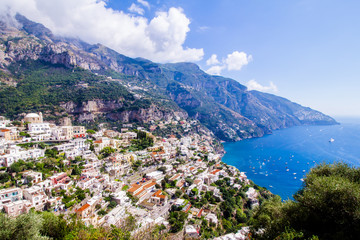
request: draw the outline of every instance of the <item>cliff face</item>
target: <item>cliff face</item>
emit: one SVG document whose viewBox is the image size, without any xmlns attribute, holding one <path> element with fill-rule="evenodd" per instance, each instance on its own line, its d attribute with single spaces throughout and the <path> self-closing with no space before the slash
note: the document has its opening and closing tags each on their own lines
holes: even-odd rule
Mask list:
<svg viewBox="0 0 360 240">
<path fill-rule="evenodd" d="M 132 109 L 122 109 L 124 106 L 123 102 L 115 101 L 107 101 L 96 99 L 97 100 L 92 100 L 78 104 L 71 101 L 64 103 L 60 103 L 60 106 L 68 113 L 72 115 L 78 116 L 78 119 L 80 122 L 85 121 L 92 121 L 96 120 L 100 116 L 105 116 L 110 119 L 114 121 L 118 121 L 126 123 L 135 121 L 140 122 L 147 123 L 151 121 L 172 120 L 181 119 L 185 119 L 188 117 L 186 112 L 180 111 L 171 111 L 163 109 L 156 105 L 152 104 L 148 107 L 144 108 Z"/>
<path fill-rule="evenodd" d="M 0 24 L 0 67 L 3 71 L 2 82 L 9 85 L 18 83 L 11 80 L 14 73 L 10 71 L 12 65 L 29 60 L 41 61 L 50 64 L 64 66 L 70 70 L 79 68 L 87 70 L 104 77 L 101 81 L 119 84 L 127 90 L 127 96 L 141 101 L 148 100 L 151 104 L 142 104 L 133 109 L 130 104 L 135 104 L 135 100 L 129 101 L 116 99 L 108 100 L 104 99 L 104 95 L 99 94 L 85 101 L 64 101 L 57 103 L 64 111 L 78 116 L 80 121 L 93 121 L 98 115 L 105 116 L 114 121 L 139 121 L 146 122 L 154 120 L 191 117 L 197 119 L 223 140 L 238 140 L 254 137 L 258 137 L 277 129 L 305 124 L 336 124 L 335 120 L 317 111 L 301 106 L 286 99 L 274 95 L 253 91 L 248 91 L 245 87 L 235 80 L 218 76 L 212 76 L 205 73 L 196 65 L 191 63 L 159 64 L 140 58 L 133 59 L 120 54 L 100 44 L 90 45 L 77 39 L 70 39 L 54 36 L 50 31 L 40 24 L 32 22 L 20 15 L 16 17 L 21 26 L 16 28 Z M 100 86 L 100 90 L 104 88 L 104 84 Z"/>
</svg>

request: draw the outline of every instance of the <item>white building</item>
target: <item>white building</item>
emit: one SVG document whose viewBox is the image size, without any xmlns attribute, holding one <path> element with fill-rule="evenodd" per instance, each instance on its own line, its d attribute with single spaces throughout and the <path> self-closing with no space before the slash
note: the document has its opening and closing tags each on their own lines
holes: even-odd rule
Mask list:
<svg viewBox="0 0 360 240">
<path fill-rule="evenodd" d="M 10 120 L 7 120 L 5 117 L 1 116 L 0 117 L 0 128 L 5 128 L 9 123 L 10 125 Z"/>
<path fill-rule="evenodd" d="M 185 228 L 185 234 L 186 234 L 190 237 L 195 238 L 199 237 L 199 233 L 196 228 L 192 225 L 187 225 Z"/>
<path fill-rule="evenodd" d="M 12 189 L 8 189 L 0 190 L 0 208 L 2 208 L 2 205 L 5 204 L 13 202 L 15 202 L 22 199 L 23 197 L 23 193 L 22 189 L 18 188 L 10 188 Z"/>
<path fill-rule="evenodd" d="M 35 149 L 23 150 L 19 147 L 14 145 L 6 149 L 4 155 L 0 155 L 0 165 L 3 166 L 8 167 L 19 160 L 36 159 L 40 157 L 44 157 L 46 152 L 42 149 Z"/>
<path fill-rule="evenodd" d="M 163 172 L 161 171 L 154 171 L 146 174 L 146 178 L 151 179 L 155 179 L 157 181 L 162 180 L 160 179 L 164 178 Z"/>
<path fill-rule="evenodd" d="M 28 126 L 29 134 L 46 134 L 51 135 L 51 132 L 50 123 L 29 123 Z"/>
<path fill-rule="evenodd" d="M 23 192 L 24 198 L 29 201 L 31 202 L 32 206 L 33 207 L 37 210 L 43 210 L 44 207 L 46 202 L 47 202 L 48 198 L 43 189 L 38 186 L 32 186 L 32 187 L 24 189 Z"/>
</svg>

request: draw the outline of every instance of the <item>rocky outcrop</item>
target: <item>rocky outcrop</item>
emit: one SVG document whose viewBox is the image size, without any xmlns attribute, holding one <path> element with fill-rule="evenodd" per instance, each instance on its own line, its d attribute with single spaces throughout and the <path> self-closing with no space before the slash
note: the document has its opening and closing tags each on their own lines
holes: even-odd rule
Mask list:
<svg viewBox="0 0 360 240">
<path fill-rule="evenodd" d="M 96 99 L 78 104 L 71 102 L 61 103 L 61 107 L 67 112 L 78 116 L 80 121 L 92 121 L 100 115 L 115 121 L 127 122 L 132 121 L 146 122 L 155 120 L 190 117 L 197 119 L 220 138 L 229 141 L 262 136 L 276 129 L 306 124 L 336 124 L 335 120 L 319 112 L 274 95 L 249 90 L 235 80 L 218 76 L 211 76 L 202 71 L 195 63 L 158 64 L 142 58 L 133 59 L 120 54 L 100 44 L 92 45 L 85 43 L 78 39 L 71 39 L 54 36 L 50 31 L 40 24 L 32 22 L 18 14 L 17 20 L 22 24 L 16 27 L 0 24 L 0 68 L 6 71 L 6 67 L 11 63 L 29 59 L 34 60 L 40 60 L 53 64 L 60 64 L 69 68 L 77 67 L 108 76 L 114 73 L 114 75 L 120 83 L 127 87 L 129 92 L 138 98 L 145 98 L 152 102 L 151 107 L 141 107 L 131 108 L 121 100 L 115 101 L 106 101 L 102 99 Z"/>
<path fill-rule="evenodd" d="M 132 122 L 134 121 L 146 123 L 151 121 L 172 120 L 187 119 L 188 117 L 187 113 L 183 111 L 171 111 L 164 109 L 162 109 L 156 105 L 152 104 L 149 108 L 130 109 L 124 109 L 123 106 L 124 106 L 123 101 L 106 101 L 99 99 L 85 102 L 78 105 L 73 102 L 66 102 L 59 105 L 68 113 L 77 117 L 77 120 L 81 122 L 86 121 L 92 121 L 96 120 L 99 116 L 104 116 L 114 121 L 127 122 Z"/>
</svg>

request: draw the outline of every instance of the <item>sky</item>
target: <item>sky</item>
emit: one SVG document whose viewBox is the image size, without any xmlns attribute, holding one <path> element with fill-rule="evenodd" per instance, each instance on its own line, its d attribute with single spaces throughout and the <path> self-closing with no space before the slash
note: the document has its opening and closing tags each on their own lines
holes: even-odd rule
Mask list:
<svg viewBox="0 0 360 240">
<path fill-rule="evenodd" d="M 90 43 L 101 43 L 125 55 L 132 57 L 143 57 L 159 63 L 189 61 L 197 64 L 208 73 L 233 78 L 249 88 L 275 94 L 333 116 L 360 116 L 360 1 L 352 0 L 223 0 L 158 0 L 152 1 L 138 0 L 1 0 L 0 15 L 5 16 L 14 15 L 17 11 L 32 20 L 43 24 L 59 35 L 77 37 Z"/>
</svg>

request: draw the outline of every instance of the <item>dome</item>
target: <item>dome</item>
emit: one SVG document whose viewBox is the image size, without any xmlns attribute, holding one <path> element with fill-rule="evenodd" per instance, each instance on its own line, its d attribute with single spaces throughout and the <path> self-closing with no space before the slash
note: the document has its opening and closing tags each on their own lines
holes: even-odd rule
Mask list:
<svg viewBox="0 0 360 240">
<path fill-rule="evenodd" d="M 26 115 L 25 118 L 40 118 L 40 116 L 38 114 L 34 113 L 30 113 Z"/>
</svg>

